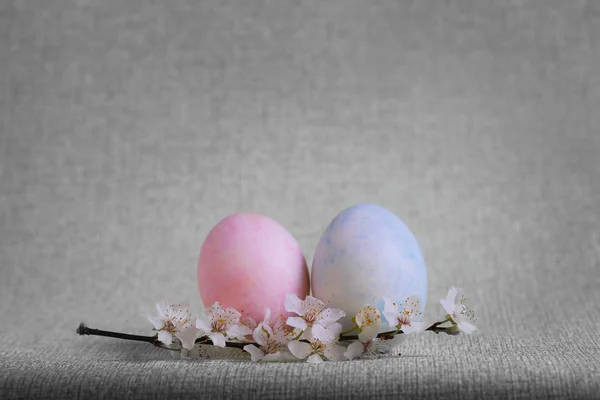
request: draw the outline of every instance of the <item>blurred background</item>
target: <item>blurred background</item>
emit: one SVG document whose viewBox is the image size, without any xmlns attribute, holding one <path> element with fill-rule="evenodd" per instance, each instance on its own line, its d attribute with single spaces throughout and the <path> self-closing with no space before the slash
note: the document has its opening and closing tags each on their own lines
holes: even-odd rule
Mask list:
<svg viewBox="0 0 600 400">
<path fill-rule="evenodd" d="M 75 327 L 82 320 L 94 327 L 143 333 L 151 328 L 142 317 L 161 296 L 189 302 L 198 310 L 201 304 L 196 281 L 196 264 L 202 242 L 213 225 L 236 211 L 253 211 L 273 217 L 296 237 L 310 265 L 320 235 L 333 217 L 348 206 L 363 202 L 377 203 L 398 215 L 412 229 L 422 248 L 429 271 L 429 311 L 436 317 L 437 303 L 451 285 L 460 285 L 471 295 L 484 335 L 538 337 L 549 334 L 548 328 L 585 338 L 599 328 L 600 294 L 600 106 L 600 2 L 590 1 L 321 1 L 123 1 L 60 0 L 54 1 L 0 1 L 0 313 L 5 321 L 0 328 L 7 349 L 73 340 Z"/>
</svg>

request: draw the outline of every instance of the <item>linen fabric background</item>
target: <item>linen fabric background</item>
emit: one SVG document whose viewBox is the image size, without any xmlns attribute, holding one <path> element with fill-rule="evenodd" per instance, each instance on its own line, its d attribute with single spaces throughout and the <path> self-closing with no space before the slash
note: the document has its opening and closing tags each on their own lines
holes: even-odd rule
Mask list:
<svg viewBox="0 0 600 400">
<path fill-rule="evenodd" d="M 1 0 L 0 15 L 0 398 L 225 398 L 506 397 L 600 397 L 600 35 L 600 1 L 492 1 L 239 1 Z M 79 321 L 100 329 L 149 334 L 151 326 L 143 317 L 160 297 L 190 302 L 197 312 L 202 307 L 196 283 L 196 263 L 202 241 L 215 223 L 235 211 L 253 211 L 273 217 L 296 237 L 310 263 L 322 230 L 340 210 L 361 202 L 374 202 L 396 213 L 416 234 L 429 268 L 429 300 L 426 315 L 442 316 L 438 301 L 452 284 L 465 288 L 479 317 L 480 332 L 471 336 L 421 335 L 404 338 L 400 357 L 324 364 L 254 364 L 246 360 L 185 361 L 149 345 L 74 334 Z"/>
</svg>

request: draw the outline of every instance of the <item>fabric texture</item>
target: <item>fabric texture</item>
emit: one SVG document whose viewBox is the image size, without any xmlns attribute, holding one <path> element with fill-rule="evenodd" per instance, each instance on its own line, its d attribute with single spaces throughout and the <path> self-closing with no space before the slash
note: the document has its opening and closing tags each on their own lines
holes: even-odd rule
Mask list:
<svg viewBox="0 0 600 400">
<path fill-rule="evenodd" d="M 106 0 L 0 1 L 0 383 L 0 398 L 247 398 L 483 397 L 598 398 L 600 391 L 600 67 L 600 1 L 393 1 L 189 1 L 163 2 Z M 151 327 L 143 317 L 160 297 L 190 302 L 197 311 L 202 307 L 196 283 L 196 264 L 201 243 L 215 223 L 235 211 L 255 211 L 277 220 L 297 239 L 310 265 L 319 237 L 331 219 L 350 204 L 377 203 L 398 215 L 416 235 L 428 265 L 429 286 L 426 316 L 440 317 L 439 300 L 453 284 L 465 288 L 479 317 L 479 333 L 454 337 L 426 333 L 403 340 L 400 357 L 309 365 L 304 363 L 254 364 L 247 360 L 180 361 L 167 351 L 114 339 L 76 336 L 75 328 L 82 321 L 95 328 L 149 335 Z"/>
</svg>

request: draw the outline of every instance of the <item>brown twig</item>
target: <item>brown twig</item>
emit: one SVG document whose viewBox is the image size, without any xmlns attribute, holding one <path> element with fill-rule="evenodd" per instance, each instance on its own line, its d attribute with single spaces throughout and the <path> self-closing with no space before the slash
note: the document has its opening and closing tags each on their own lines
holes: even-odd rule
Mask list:
<svg viewBox="0 0 600 400">
<path fill-rule="evenodd" d="M 109 337 L 133 341 L 137 341 L 149 343 L 157 347 L 176 351 L 181 350 L 178 348 L 172 348 L 159 341 L 157 335 L 151 336 L 146 336 L 129 334 L 102 330 L 87 327 L 85 324 L 81 323 L 76 330 L 77 334 L 82 335 L 87 335 Z M 453 335 L 460 333 L 456 330 L 449 330 L 449 327 L 440 327 L 439 325 L 443 324 L 449 320 L 433 323 L 426 331 L 431 331 L 437 334 L 443 332 Z M 247 345 L 252 344 L 256 345 L 256 343 L 250 342 L 246 343 L 238 342 L 226 342 L 226 347 L 242 349 Z M 378 338 L 390 339 L 397 334 L 403 334 L 403 331 L 390 331 L 377 334 Z M 214 345 L 210 338 L 204 336 L 196 339 L 195 344 L 201 344 Z M 349 341 L 358 340 L 358 335 L 341 335 L 339 341 Z"/>
</svg>

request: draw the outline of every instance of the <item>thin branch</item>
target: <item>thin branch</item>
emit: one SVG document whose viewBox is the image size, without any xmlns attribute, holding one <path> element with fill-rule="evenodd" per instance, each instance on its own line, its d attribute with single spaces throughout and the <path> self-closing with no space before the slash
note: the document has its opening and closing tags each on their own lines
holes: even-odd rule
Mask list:
<svg viewBox="0 0 600 400">
<path fill-rule="evenodd" d="M 116 332 L 101 330 L 87 327 L 84 323 L 80 323 L 80 324 L 76 330 L 77 334 L 82 335 L 88 335 L 110 337 L 128 340 L 145 342 L 154 344 L 158 341 L 157 336 L 149 336 L 135 335 Z"/>
<path fill-rule="evenodd" d="M 173 348 L 166 346 L 159 341 L 156 335 L 154 336 L 146 336 L 129 334 L 117 332 L 101 330 L 87 327 L 85 324 L 81 323 L 76 330 L 76 333 L 80 335 L 85 335 L 109 337 L 120 339 L 150 343 L 157 347 L 159 347 L 170 350 L 181 350 L 178 348 Z M 248 343 L 232 342 L 226 342 L 226 347 L 242 349 L 245 345 L 254 344 L 250 342 Z M 210 339 L 206 337 L 203 337 L 196 339 L 195 343 L 214 345 Z"/>
<path fill-rule="evenodd" d="M 445 332 L 449 334 L 454 334 L 454 332 L 447 332 L 448 327 L 440 327 L 438 326 L 448 321 L 439 322 L 435 323 L 424 331 L 431 331 L 435 333 Z M 398 334 L 404 334 L 403 330 L 395 331 L 389 331 L 380 333 L 376 336 L 379 338 L 390 338 Z M 340 341 L 349 341 L 358 340 L 358 335 L 340 335 Z"/>
<path fill-rule="evenodd" d="M 145 342 L 164 349 L 177 351 L 181 348 L 172 348 L 159 341 L 157 335 L 151 336 L 146 336 L 129 334 L 102 330 L 87 327 L 85 324 L 81 323 L 76 330 L 77 334 L 82 335 L 87 335 L 109 337 L 133 341 Z M 456 330 L 449 330 L 449 327 L 439 327 L 449 320 L 433 323 L 426 331 L 430 331 L 436 333 L 444 332 L 451 335 L 455 335 L 460 332 Z M 226 347 L 242 349 L 247 345 L 256 344 L 252 342 L 226 342 Z M 397 331 L 390 331 L 377 334 L 378 338 L 390 339 L 397 334 L 403 334 L 402 330 Z M 200 344 L 215 345 L 210 338 L 203 336 L 195 340 L 195 344 Z M 358 340 L 358 335 L 341 335 L 339 341 L 351 341 Z"/>
</svg>

